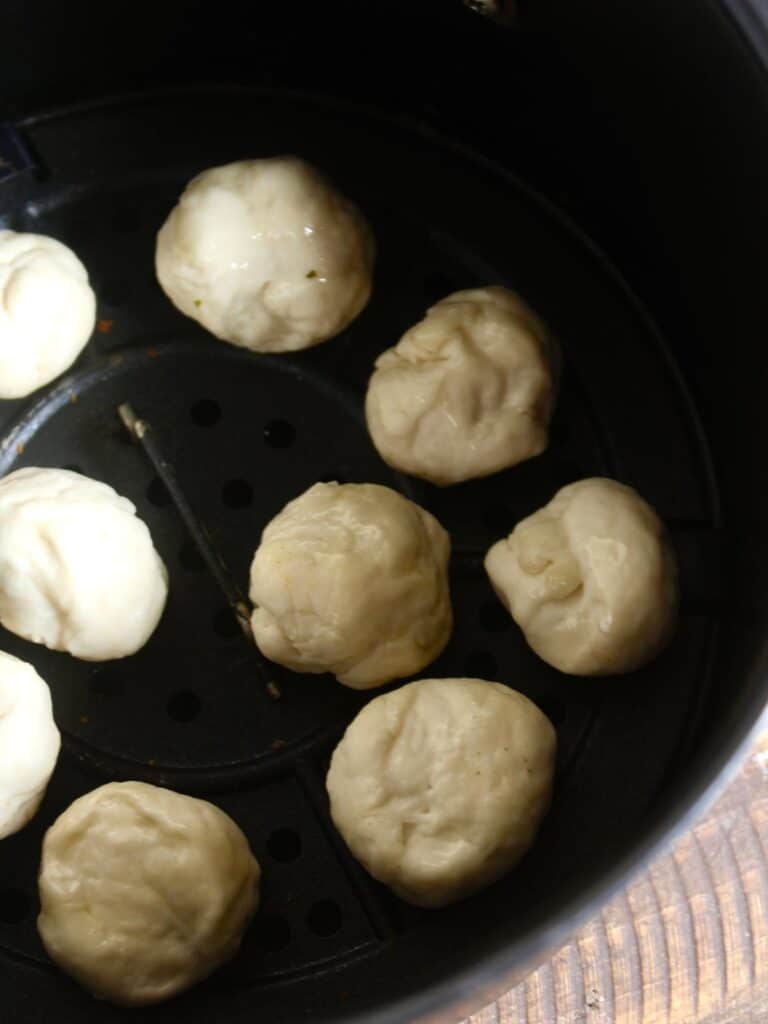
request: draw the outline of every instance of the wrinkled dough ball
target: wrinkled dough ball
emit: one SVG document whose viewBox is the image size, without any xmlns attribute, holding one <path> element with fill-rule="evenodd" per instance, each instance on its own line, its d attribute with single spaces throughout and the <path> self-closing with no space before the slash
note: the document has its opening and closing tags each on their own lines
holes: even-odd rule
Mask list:
<svg viewBox="0 0 768 1024">
<path fill-rule="evenodd" d="M 0 399 L 20 398 L 53 380 L 73 363 L 90 338 L 95 324 L 96 302 L 85 267 L 67 246 L 48 236 L 0 230 Z"/>
<path fill-rule="evenodd" d="M 60 748 L 60 736 L 54 721 L 49 688 L 31 665 L 6 653 L 0 652 L 0 839 L 18 831 L 32 819 L 40 805 L 57 760 Z"/>
<path fill-rule="evenodd" d="M 252 564 L 250 597 L 256 607 L 251 620 L 256 642 L 266 657 L 300 673 L 333 673 L 342 684 L 363 690 L 418 671 L 437 657 L 451 636 L 452 616 L 447 571 L 450 548 L 449 536 L 432 515 L 391 489 L 379 485 L 319 483 L 286 506 L 266 527 Z"/>
<path fill-rule="evenodd" d="M 0 622 L 13 633 L 55 650 L 66 651 L 80 659 L 97 661 L 121 658 L 134 653 L 148 641 L 161 616 L 167 596 L 167 571 L 154 548 L 147 526 L 136 516 L 133 504 L 103 483 L 64 469 L 24 468 L 0 480 Z"/>
<path fill-rule="evenodd" d="M 563 487 L 549 504 L 517 525 L 511 535 L 492 547 L 484 562 L 493 587 L 522 630 L 530 646 L 546 662 L 565 673 L 582 676 L 597 676 L 632 672 L 656 656 L 670 639 L 676 622 L 678 599 L 676 562 L 657 514 L 634 490 L 610 479 L 592 478 Z"/>
<path fill-rule="evenodd" d="M 406 901 L 422 907 L 438 908 L 460 899 L 498 879 L 519 861 L 531 844 L 550 803 L 557 737 L 549 721 L 529 699 L 503 685 L 472 678 L 420 680 L 371 701 L 355 718 L 333 755 L 327 781 L 333 820 L 350 849 L 368 871 Z"/>
<path fill-rule="evenodd" d="M 366 416 L 371 437 L 382 458 L 391 466 L 442 486 L 494 473 L 541 453 L 548 444 L 548 426 L 554 403 L 560 353 L 539 319 L 515 294 L 499 286 L 455 292 L 432 307 L 423 320 L 407 331 L 398 344 L 378 357 L 367 391 Z"/>
<path fill-rule="evenodd" d="M 191 181 L 157 236 L 156 273 L 164 291 L 181 312 L 196 320 L 221 340 L 256 351 L 279 352 L 308 348 L 339 333 L 362 311 L 370 296 L 374 254 L 373 236 L 362 214 L 329 183 L 321 173 L 295 157 L 248 160 L 209 169 Z"/>
<path fill-rule="evenodd" d="M 39 882 L 41 909 L 37 927 L 50 958 L 96 996 L 120 1005 L 137 1006 L 162 1001 L 202 980 L 234 956 L 257 905 L 260 869 L 241 830 L 224 812 L 208 802 L 138 782 L 107 784 L 75 801 L 56 821 L 45 836 Z"/>
</svg>

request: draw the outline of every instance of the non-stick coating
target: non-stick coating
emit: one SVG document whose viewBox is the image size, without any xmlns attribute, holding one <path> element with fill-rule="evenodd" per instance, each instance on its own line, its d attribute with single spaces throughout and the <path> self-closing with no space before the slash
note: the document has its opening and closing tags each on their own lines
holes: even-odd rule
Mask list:
<svg viewBox="0 0 768 1024">
<path fill-rule="evenodd" d="M 243 827 L 264 869 L 262 908 L 237 960 L 200 988 L 146 1015 L 159 1021 L 331 1020 L 382 1009 L 477 963 L 504 944 L 513 957 L 529 935 L 553 921 L 559 906 L 600 875 L 663 791 L 666 779 L 688 754 L 716 648 L 720 593 L 716 543 L 717 499 L 701 432 L 674 366 L 646 316 L 591 247 L 554 211 L 496 169 L 429 134 L 346 107 L 274 93 L 215 92 L 150 97 L 74 110 L 30 123 L 23 134 L 36 168 L 0 184 L 0 224 L 52 234 L 74 247 L 89 268 L 99 301 L 99 324 L 89 347 L 69 376 L 24 403 L 8 403 L 0 472 L 28 465 L 75 467 L 110 484 L 135 502 L 171 572 L 171 596 L 161 626 L 143 652 L 124 661 L 92 666 L 0 633 L 0 647 L 31 661 L 51 684 L 65 749 L 40 815 L 24 832 L 0 844 L 0 983 L 15 993 L 25 1024 L 55 1011 L 58 1020 L 105 1023 L 126 1016 L 90 999 L 47 962 L 36 934 L 36 876 L 42 833 L 74 797 L 110 779 L 139 778 L 209 797 Z M 507 682 L 535 699 L 557 725 L 560 747 L 555 803 L 536 848 L 511 876 L 465 903 L 435 914 L 408 908 L 368 879 L 347 854 L 329 823 L 323 783 L 329 752 L 366 695 L 344 689 L 331 678 L 275 674 L 282 696 L 276 701 L 259 685 L 250 653 L 141 451 L 126 441 L 114 409 L 125 400 L 151 421 L 187 495 L 243 586 L 261 529 L 282 505 L 316 480 L 378 481 L 398 488 L 433 511 L 453 535 L 452 585 L 457 630 L 429 675 L 478 675 Z M 297 153 L 325 169 L 372 220 L 380 252 L 370 306 L 342 336 L 309 352 L 261 358 L 215 341 L 174 309 L 154 281 L 154 236 L 187 179 L 207 165 L 281 152 Z M 442 490 L 393 474 L 377 457 L 364 428 L 362 401 L 371 362 L 436 300 L 454 289 L 498 282 L 518 290 L 552 327 L 565 352 L 566 368 L 549 450 L 540 458 L 484 481 Z M 671 648 L 649 668 L 621 680 L 586 681 L 563 677 L 536 659 L 496 601 L 480 567 L 485 549 L 570 480 L 608 474 L 636 487 L 666 519 L 681 560 L 684 596 L 681 625 Z"/>
</svg>

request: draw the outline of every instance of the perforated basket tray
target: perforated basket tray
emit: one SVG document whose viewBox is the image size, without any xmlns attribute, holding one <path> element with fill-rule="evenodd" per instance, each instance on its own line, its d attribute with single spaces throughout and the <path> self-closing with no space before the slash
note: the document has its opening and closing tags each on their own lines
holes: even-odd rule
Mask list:
<svg viewBox="0 0 768 1024">
<path fill-rule="evenodd" d="M 417 993 L 426 1007 L 447 979 L 456 995 L 467 972 L 485 963 L 495 972 L 545 944 L 547 926 L 648 809 L 693 735 L 716 642 L 719 575 L 712 545 L 717 507 L 708 458 L 690 402 L 672 362 L 641 308 L 589 244 L 553 210 L 501 171 L 422 129 L 305 97 L 227 90 L 150 96 L 52 114 L 3 135 L 6 177 L 0 181 L 0 224 L 50 234 L 71 245 L 89 268 L 100 305 L 95 337 L 69 375 L 24 402 L 4 404 L 0 473 L 29 465 L 72 467 L 110 484 L 134 501 L 171 573 L 170 598 L 161 625 L 144 650 L 127 660 L 89 665 L 0 633 L 0 647 L 31 661 L 51 684 L 65 749 L 39 816 L 22 833 L 0 844 L 0 991 L 19 1019 L 108 1023 L 125 1015 L 93 1000 L 48 964 L 36 932 L 36 875 L 43 832 L 74 797 L 111 779 L 142 779 L 207 797 L 229 812 L 245 831 L 264 869 L 262 907 L 237 959 L 200 988 L 146 1014 L 161 1021 L 402 1019 L 398 1001 Z M 189 499 L 243 587 L 261 529 L 284 504 L 317 480 L 380 482 L 399 489 L 431 510 L 451 533 L 454 547 L 451 575 L 456 627 L 448 649 L 424 675 L 472 675 L 506 682 L 535 699 L 557 726 L 560 747 L 555 804 L 534 851 L 516 871 L 484 893 L 443 912 L 419 912 L 399 902 L 358 868 L 331 827 L 323 786 L 328 757 L 346 725 L 370 695 L 347 690 L 328 677 L 303 677 L 275 670 L 282 698 L 274 701 L 258 681 L 253 656 L 142 452 L 127 439 L 114 410 L 125 400 L 150 419 Z M 372 219 L 379 250 L 374 296 L 365 312 L 340 337 L 315 349 L 285 357 L 260 357 L 217 342 L 173 308 L 154 280 L 154 236 L 188 178 L 216 162 L 295 152 L 326 170 Z M 373 360 L 435 301 L 456 288 L 499 282 L 518 290 L 552 326 L 566 354 L 562 394 L 545 455 L 489 479 L 443 490 L 394 474 L 379 460 L 366 434 L 361 404 Z M 672 647 L 650 667 L 617 683 L 564 678 L 536 658 L 494 597 L 481 568 L 488 546 L 570 481 L 599 473 L 636 486 L 668 523 L 681 560 L 684 598 L 681 626 Z"/>
</svg>

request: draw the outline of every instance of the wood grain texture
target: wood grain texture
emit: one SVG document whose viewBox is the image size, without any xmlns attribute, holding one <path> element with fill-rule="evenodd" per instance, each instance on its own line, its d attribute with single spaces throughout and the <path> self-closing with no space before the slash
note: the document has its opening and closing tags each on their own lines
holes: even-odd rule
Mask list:
<svg viewBox="0 0 768 1024">
<path fill-rule="evenodd" d="M 768 1018 L 768 731 L 762 737 L 736 779 L 703 819 L 606 906 L 603 912 L 526 981 L 469 1019 L 464 1024 L 766 1024 Z"/>
</svg>

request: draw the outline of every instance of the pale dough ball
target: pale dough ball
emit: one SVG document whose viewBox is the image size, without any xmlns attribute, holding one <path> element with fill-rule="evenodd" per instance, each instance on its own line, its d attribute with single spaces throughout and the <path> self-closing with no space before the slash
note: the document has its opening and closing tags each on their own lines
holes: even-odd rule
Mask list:
<svg viewBox="0 0 768 1024">
<path fill-rule="evenodd" d="M 549 504 L 517 525 L 509 537 L 492 546 L 484 563 L 494 589 L 524 633 L 529 644 L 542 659 L 565 673 L 586 677 L 632 672 L 656 656 L 669 640 L 676 624 L 678 596 L 676 561 L 657 514 L 634 490 L 610 479 L 594 478 L 580 481 L 561 489 Z"/>
<path fill-rule="evenodd" d="M 50 382 L 73 363 L 90 338 L 95 324 L 96 302 L 85 267 L 67 246 L 48 236 L 0 230 L 0 399 L 21 397 Z"/>
<path fill-rule="evenodd" d="M 300 673 L 333 673 L 341 683 L 356 689 L 370 688 L 418 671 L 435 659 L 448 641 L 453 624 L 447 573 L 450 546 L 448 534 L 431 514 L 387 487 L 365 484 L 318 483 L 288 505 L 267 525 L 252 563 L 250 596 L 256 607 L 251 620 L 256 640 L 266 657 Z"/>
<path fill-rule="evenodd" d="M 558 350 L 540 320 L 514 293 L 498 286 L 455 292 L 432 307 L 424 319 L 407 331 L 398 344 L 378 357 L 367 391 L 366 414 L 371 437 L 382 458 L 391 466 L 442 486 L 492 474 L 541 453 L 548 444 L 548 424 L 553 409 L 560 360 Z"/>
<path fill-rule="evenodd" d="M 20 830 L 36 813 L 56 764 L 60 748 L 60 736 L 54 721 L 49 688 L 31 665 L 0 651 L 0 839 Z"/>
<path fill-rule="evenodd" d="M 421 907 L 440 907 L 460 899 L 498 879 L 519 861 L 532 843 L 550 802 L 557 738 L 549 720 L 528 698 L 500 684 L 474 679 L 423 679 L 372 700 L 354 719 L 334 753 L 327 779 L 333 820 L 354 855 L 372 875 L 405 900 Z"/>
<path fill-rule="evenodd" d="M 45 948 L 54 961 L 98 997 L 117 1004 L 138 1006 L 162 1001 L 202 980 L 234 956 L 257 905 L 260 869 L 244 835 L 232 819 L 211 803 L 140 782 L 108 783 L 77 800 L 60 816 L 45 836 L 39 882 L 41 906 L 38 927 Z"/>
<path fill-rule="evenodd" d="M 307 348 L 338 334 L 362 311 L 370 296 L 374 254 L 373 236 L 362 214 L 319 172 L 294 156 L 242 161 L 206 170 L 191 181 L 157 236 L 156 273 L 164 291 L 181 312 L 196 320 L 220 339 L 255 351 L 280 352 Z"/>
<path fill-rule="evenodd" d="M 167 596 L 167 574 L 145 524 L 136 516 L 133 504 L 105 484 L 64 469 L 26 468 L 15 471 L 0 481 L 0 622 L 13 633 L 56 650 L 67 651 L 80 659 L 97 661 L 121 658 L 134 653 L 146 643 L 159 621 Z"/>
</svg>

